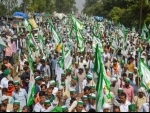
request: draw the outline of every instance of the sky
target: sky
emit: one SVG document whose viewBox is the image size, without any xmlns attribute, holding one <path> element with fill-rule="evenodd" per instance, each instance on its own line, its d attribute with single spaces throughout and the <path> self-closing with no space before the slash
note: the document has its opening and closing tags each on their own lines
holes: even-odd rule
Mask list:
<svg viewBox="0 0 150 113">
<path fill-rule="evenodd" d="M 80 12 L 83 8 L 83 5 L 85 1 L 86 0 L 76 0 L 76 6 L 79 10 Z M 18 0 L 18 4 L 20 4 L 22 1 L 23 0 Z"/>
<path fill-rule="evenodd" d="M 79 10 L 80 12 L 83 8 L 83 4 L 85 3 L 85 0 L 76 0 L 76 6 Z"/>
</svg>

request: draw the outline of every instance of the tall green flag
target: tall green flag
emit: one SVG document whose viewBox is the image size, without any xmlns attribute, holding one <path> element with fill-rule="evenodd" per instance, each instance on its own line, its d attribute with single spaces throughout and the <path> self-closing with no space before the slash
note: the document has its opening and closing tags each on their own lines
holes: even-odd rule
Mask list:
<svg viewBox="0 0 150 113">
<path fill-rule="evenodd" d="M 142 75 L 141 76 L 141 83 L 140 81 L 141 86 L 145 87 L 145 89 L 149 90 L 150 88 L 150 70 L 148 66 L 142 61 L 140 59 L 140 71 Z"/>
<path fill-rule="evenodd" d="M 78 45 L 77 46 L 80 52 L 83 52 L 84 50 L 84 41 L 82 36 L 79 30 L 77 30 L 76 33 L 77 43 Z"/>
<path fill-rule="evenodd" d="M 98 79 L 96 87 L 97 95 L 96 106 L 96 110 L 97 112 L 101 112 L 102 110 L 102 109 L 104 102 L 104 96 L 103 89 L 104 75 L 104 69 L 103 71 L 101 56 L 102 58 L 101 51 L 99 49 L 98 44 L 97 44 L 95 53 L 95 57 L 94 70 L 97 74 L 98 78 Z"/>
<path fill-rule="evenodd" d="M 61 42 L 60 39 L 59 35 L 57 34 L 53 27 L 52 28 L 52 34 L 56 44 L 57 45 Z"/>
</svg>

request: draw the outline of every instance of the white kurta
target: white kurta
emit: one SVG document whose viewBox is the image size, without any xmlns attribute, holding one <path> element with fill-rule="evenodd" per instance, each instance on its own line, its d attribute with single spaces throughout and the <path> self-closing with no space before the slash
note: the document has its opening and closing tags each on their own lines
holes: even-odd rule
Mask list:
<svg viewBox="0 0 150 113">
<path fill-rule="evenodd" d="M 126 100 L 126 103 L 124 104 L 120 104 L 120 111 L 123 112 L 128 112 L 129 111 L 128 107 L 131 103 L 130 102 Z"/>
<path fill-rule="evenodd" d="M 1 87 L 4 88 L 8 88 L 8 81 L 9 81 L 5 76 L 1 81 Z"/>
<path fill-rule="evenodd" d="M 57 74 L 56 81 L 60 81 L 61 79 L 61 74 L 64 73 L 63 69 L 58 66 L 58 64 L 56 64 L 55 71 L 56 76 Z"/>
</svg>

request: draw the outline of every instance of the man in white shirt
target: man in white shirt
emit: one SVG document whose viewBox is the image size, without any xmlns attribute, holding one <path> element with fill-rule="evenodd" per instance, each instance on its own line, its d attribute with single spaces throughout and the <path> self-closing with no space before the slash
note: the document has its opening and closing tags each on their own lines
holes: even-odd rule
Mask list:
<svg viewBox="0 0 150 113">
<path fill-rule="evenodd" d="M 36 104 L 35 105 L 33 109 L 34 112 L 41 112 L 45 111 L 45 108 L 43 107 L 44 101 L 45 103 L 46 97 L 45 92 L 41 91 L 39 93 L 40 100 L 41 101 Z"/>
<path fill-rule="evenodd" d="M 120 109 L 121 112 L 128 112 L 129 111 L 128 107 L 131 103 L 127 100 L 127 97 L 125 93 L 121 93 L 120 100 L 121 100 Z"/>
<path fill-rule="evenodd" d="M 7 77 L 9 75 L 10 71 L 11 70 L 8 69 L 4 70 L 3 75 L 4 76 L 1 81 L 1 87 L 4 88 L 8 88 L 8 81 L 9 81 Z"/>
</svg>

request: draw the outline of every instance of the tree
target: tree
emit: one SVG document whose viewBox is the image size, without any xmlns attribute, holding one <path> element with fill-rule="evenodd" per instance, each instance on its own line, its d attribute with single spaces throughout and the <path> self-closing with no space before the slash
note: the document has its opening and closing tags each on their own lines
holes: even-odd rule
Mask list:
<svg viewBox="0 0 150 113">
<path fill-rule="evenodd" d="M 76 2 L 74 1 L 76 0 L 61 0 L 61 3 L 60 0 L 55 0 L 56 11 L 59 13 L 71 13 L 73 10 L 73 8 Z"/>
<path fill-rule="evenodd" d="M 137 28 L 137 29 L 141 29 L 141 23 L 142 25 L 145 21 L 147 23 L 145 24 L 150 24 L 150 5 L 149 0 L 100 0 L 103 2 L 99 2 L 95 0 L 94 0 L 92 4 L 91 0 L 86 0 L 86 3 L 85 3 L 83 12 L 87 14 L 88 15 L 100 15 L 107 19 L 112 20 L 117 24 L 117 23 L 121 23 L 125 25 L 127 27 L 133 27 L 133 26 Z"/>
<path fill-rule="evenodd" d="M 122 17 L 123 13 L 124 15 L 125 9 L 122 9 L 118 7 L 113 7 L 113 8 L 110 12 L 108 16 L 110 17 L 108 18 L 112 18 L 112 19 L 115 24 L 119 23 L 117 22 L 120 21 L 120 17 Z"/>
<path fill-rule="evenodd" d="M 55 4 L 54 0 L 46 0 L 46 7 L 45 12 L 48 13 L 53 13 L 55 10 Z"/>
<path fill-rule="evenodd" d="M 4 4 L 0 3 L 0 15 L 4 16 L 5 14 L 6 16 L 6 12 L 7 10 Z"/>
<path fill-rule="evenodd" d="M 44 11 L 45 11 L 46 7 L 46 1 L 44 0 L 32 0 L 28 5 L 27 11 L 28 10 L 29 12 L 33 12 L 36 13 L 34 12 L 41 13 Z"/>
</svg>

